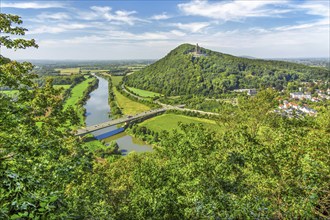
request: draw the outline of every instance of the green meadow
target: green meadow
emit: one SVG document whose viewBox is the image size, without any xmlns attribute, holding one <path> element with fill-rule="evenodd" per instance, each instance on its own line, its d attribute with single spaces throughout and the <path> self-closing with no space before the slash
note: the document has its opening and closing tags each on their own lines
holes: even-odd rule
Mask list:
<svg viewBox="0 0 330 220">
<path fill-rule="evenodd" d="M 111 76 L 113 86 L 117 86 L 122 80 L 123 77 L 121 76 Z"/>
<path fill-rule="evenodd" d="M 150 98 L 150 97 L 153 98 L 151 97 L 161 96 L 161 94 L 160 93 L 150 92 L 152 91 L 143 90 L 132 87 L 130 87 L 126 86 L 127 89 L 132 92 L 141 97 Z"/>
<path fill-rule="evenodd" d="M 135 114 L 150 110 L 150 107 L 147 106 L 138 102 L 132 100 L 121 94 L 116 88 L 116 87 L 121 81 L 123 77 L 121 76 L 111 76 L 111 77 L 113 88 L 112 87 L 115 97 L 115 98 L 119 108 L 120 108 L 124 115 L 135 115 Z"/>
<path fill-rule="evenodd" d="M 216 132 L 220 132 L 222 130 L 220 125 L 218 125 L 215 121 L 207 119 L 200 118 L 174 114 L 164 114 L 153 118 L 151 118 L 139 124 L 139 126 L 144 126 L 153 131 L 158 132 L 165 130 L 170 132 L 174 129 L 180 130 L 178 123 L 180 122 L 186 124 L 194 123 L 195 124 L 201 123 L 202 124 L 207 128 L 211 130 Z"/>
<path fill-rule="evenodd" d="M 78 102 L 83 98 L 83 94 L 85 90 L 86 90 L 90 82 L 91 82 L 96 79 L 94 78 L 91 78 L 87 79 L 75 86 L 71 91 L 71 93 L 69 97 L 65 102 L 64 107 L 64 109 L 66 109 L 70 106 L 72 106 L 77 112 L 80 119 L 80 123 L 83 124 L 84 124 L 84 110 L 82 106 L 79 106 Z"/>
<path fill-rule="evenodd" d="M 150 107 L 147 106 L 138 102 L 132 100 L 123 95 L 114 87 L 113 86 L 113 91 L 118 105 L 121 109 L 124 115 L 135 115 L 135 114 L 150 110 Z"/>
</svg>

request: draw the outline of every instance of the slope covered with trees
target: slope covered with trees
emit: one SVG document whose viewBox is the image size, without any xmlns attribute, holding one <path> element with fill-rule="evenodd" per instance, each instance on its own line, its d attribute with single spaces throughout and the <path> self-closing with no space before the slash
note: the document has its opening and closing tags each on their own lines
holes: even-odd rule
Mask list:
<svg viewBox="0 0 330 220">
<path fill-rule="evenodd" d="M 127 85 L 141 89 L 149 90 L 167 95 L 178 95 L 197 94 L 207 96 L 214 96 L 232 90 L 242 88 L 261 88 L 274 87 L 281 90 L 289 82 L 294 80 L 307 81 L 329 78 L 329 71 L 325 69 L 309 67 L 304 65 L 280 61 L 276 61 L 252 59 L 237 57 L 201 48 L 201 52 L 207 56 L 194 57 L 192 53 L 196 47 L 189 44 L 183 44 L 174 49 L 166 56 L 153 64 L 134 74 L 127 76 L 124 80 Z"/>
</svg>

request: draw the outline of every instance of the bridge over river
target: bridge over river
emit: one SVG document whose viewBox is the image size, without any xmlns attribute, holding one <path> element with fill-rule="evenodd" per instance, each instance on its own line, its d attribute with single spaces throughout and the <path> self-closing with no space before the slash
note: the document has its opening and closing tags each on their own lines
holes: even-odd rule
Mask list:
<svg viewBox="0 0 330 220">
<path fill-rule="evenodd" d="M 176 107 L 171 106 L 167 106 L 165 107 L 148 111 L 137 114 L 133 116 L 127 116 L 117 119 L 112 120 L 98 124 L 90 126 L 83 128 L 77 130 L 76 134 L 77 136 L 81 136 L 95 131 L 103 129 L 107 127 L 113 126 L 119 124 L 125 123 L 138 119 L 143 118 L 147 118 L 157 114 L 165 112 L 166 110 L 175 109 Z"/>
<path fill-rule="evenodd" d="M 112 120 L 98 124 L 79 129 L 77 130 L 76 135 L 76 136 L 80 136 L 99 130 L 112 126 L 119 124 L 125 123 L 138 119 L 145 118 L 149 118 L 158 114 L 158 113 L 162 113 L 168 110 L 172 110 L 187 111 L 193 112 L 206 115 L 218 115 L 217 113 L 209 112 L 184 108 L 182 107 L 185 105 L 181 105 L 175 106 L 167 105 L 160 103 L 156 103 L 162 105 L 162 108 L 152 110 L 140 113 L 133 116 L 127 116 L 117 119 Z"/>
</svg>

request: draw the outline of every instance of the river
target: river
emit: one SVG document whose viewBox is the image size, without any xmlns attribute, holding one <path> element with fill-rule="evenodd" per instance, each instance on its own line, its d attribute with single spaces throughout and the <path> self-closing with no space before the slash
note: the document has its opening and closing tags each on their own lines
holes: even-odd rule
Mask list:
<svg viewBox="0 0 330 220">
<path fill-rule="evenodd" d="M 87 126 L 91 126 L 97 124 L 111 120 L 109 114 L 110 108 L 108 102 L 108 81 L 102 78 L 103 77 L 96 76 L 99 81 L 98 88 L 90 93 L 90 97 L 87 101 L 85 105 L 86 113 L 86 117 L 85 121 Z M 143 142 L 129 135 L 124 132 L 121 133 L 109 138 L 103 139 L 106 143 L 108 143 L 114 140 L 116 141 L 123 156 L 128 154 L 128 153 L 133 151 L 138 152 L 145 152 L 152 151 L 152 147 L 147 145 Z M 99 135 L 116 129 L 116 125 L 111 127 L 107 128 L 93 132 L 92 135 Z"/>
</svg>

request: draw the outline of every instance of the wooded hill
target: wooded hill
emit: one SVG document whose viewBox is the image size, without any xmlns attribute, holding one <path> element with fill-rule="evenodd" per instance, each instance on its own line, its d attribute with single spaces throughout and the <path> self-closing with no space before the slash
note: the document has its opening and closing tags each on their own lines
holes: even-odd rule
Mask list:
<svg viewBox="0 0 330 220">
<path fill-rule="evenodd" d="M 218 94 L 225 93 L 231 90 L 243 88 L 261 88 L 274 87 L 279 90 L 283 89 L 289 81 L 311 81 L 329 78 L 329 70 L 281 61 L 266 60 L 242 58 L 209 50 L 204 48 L 199 49 L 204 56 L 194 56 L 195 46 L 190 44 L 182 44 L 173 50 L 167 55 L 153 64 L 134 74 L 128 76 L 124 78 L 126 85 L 138 88 L 152 91 L 168 95 L 176 95 L 197 94 L 207 96 L 215 96 Z"/>
</svg>

